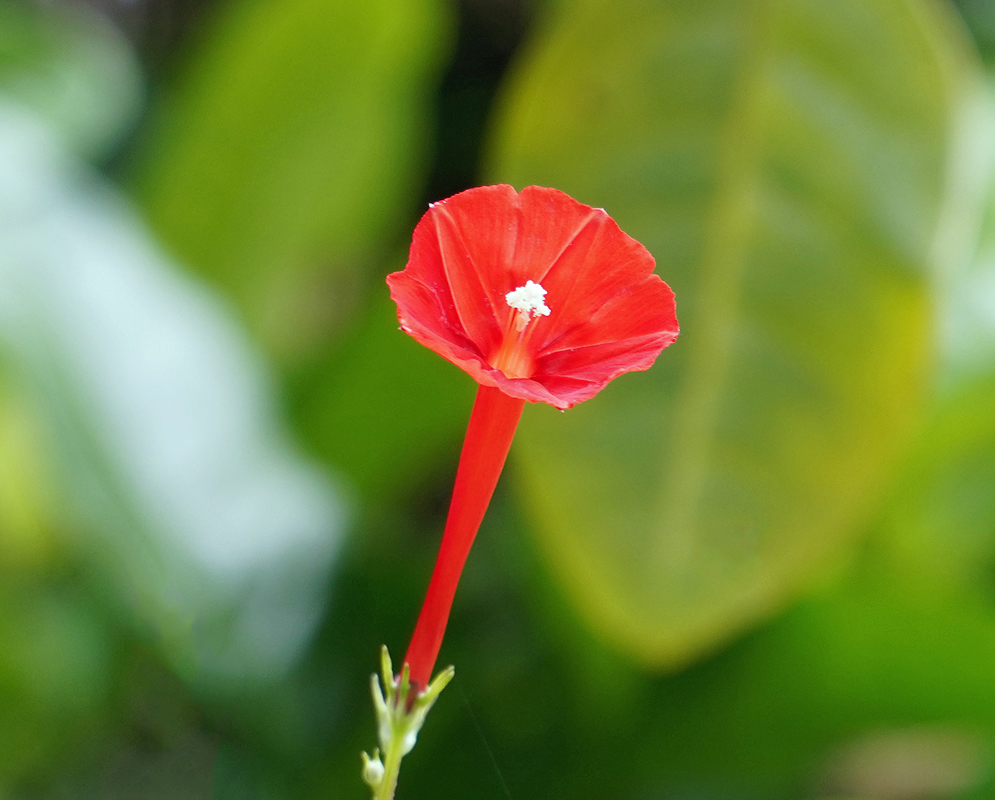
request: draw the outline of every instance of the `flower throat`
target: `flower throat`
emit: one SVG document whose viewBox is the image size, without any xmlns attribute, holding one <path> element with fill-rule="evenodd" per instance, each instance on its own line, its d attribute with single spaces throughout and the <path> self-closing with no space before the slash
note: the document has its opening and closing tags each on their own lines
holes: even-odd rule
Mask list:
<svg viewBox="0 0 995 800">
<path fill-rule="evenodd" d="M 500 370 L 509 378 L 530 378 L 536 365 L 524 346 L 528 325 L 535 318 L 541 316 L 549 316 L 551 312 L 544 300 L 547 291 L 539 284 L 529 280 L 525 284 L 504 295 L 508 306 L 517 312 L 513 317 L 500 346 L 491 358 L 491 365 Z"/>
</svg>

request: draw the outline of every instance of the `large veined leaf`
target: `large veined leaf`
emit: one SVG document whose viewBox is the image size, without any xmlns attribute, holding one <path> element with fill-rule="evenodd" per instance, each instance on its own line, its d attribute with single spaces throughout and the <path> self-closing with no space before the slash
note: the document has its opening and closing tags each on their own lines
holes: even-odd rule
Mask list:
<svg viewBox="0 0 995 800">
<path fill-rule="evenodd" d="M 249 0 L 225 3 L 149 133 L 141 154 L 140 190 L 155 228 L 187 263 L 230 291 L 254 328 L 277 354 L 290 356 L 321 344 L 342 322 L 363 282 L 355 274 L 377 256 L 420 185 L 419 165 L 426 138 L 430 87 L 448 31 L 447 6 L 439 0 L 376 0 L 360 3 L 331 0 Z"/>
<path fill-rule="evenodd" d="M 68 525 L 78 536 L 76 550 L 96 569 L 102 591 L 157 645 L 187 679 L 205 688 L 232 692 L 279 678 L 295 664 L 323 611 L 326 581 L 340 541 L 342 508 L 325 476 L 294 451 L 277 420 L 265 371 L 222 305 L 167 259 L 122 200 L 66 151 L 51 128 L 19 107 L 0 103 L 0 346 L 33 420 L 43 425 L 59 469 Z M 26 505 L 20 528 L 31 531 L 31 504 Z M 7 435 L 0 457 L 17 455 Z"/>
<path fill-rule="evenodd" d="M 946 158 L 959 103 L 975 86 L 974 62 L 940 7 L 922 0 L 768 0 L 627 0 L 562 2 L 508 87 L 491 170 L 494 179 L 556 186 L 605 209 L 656 255 L 659 272 L 676 291 L 682 335 L 649 373 L 623 377 L 593 400 L 562 416 L 544 408 L 525 415 L 517 460 L 541 539 L 583 613 L 607 636 L 648 664 L 664 668 L 684 662 L 787 603 L 841 547 L 872 502 L 917 410 L 928 369 L 932 330 L 929 269 L 944 202 Z"/>
</svg>

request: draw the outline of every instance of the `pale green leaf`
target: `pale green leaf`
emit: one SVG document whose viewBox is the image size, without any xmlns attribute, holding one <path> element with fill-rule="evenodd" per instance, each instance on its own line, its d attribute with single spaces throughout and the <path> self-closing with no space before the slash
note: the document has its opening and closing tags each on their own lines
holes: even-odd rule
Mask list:
<svg viewBox="0 0 995 800">
<path fill-rule="evenodd" d="M 269 379 L 259 359 L 222 304 L 168 259 L 117 193 L 67 152 L 49 126 L 0 100 L 0 348 L 20 382 L 16 395 L 42 426 L 67 511 L 59 521 L 78 536 L 72 552 L 86 562 L 102 594 L 142 634 L 155 643 L 183 676 L 202 688 L 230 693 L 278 679 L 296 664 L 323 611 L 326 582 L 341 540 L 344 507 L 324 475 L 296 452 L 276 416 Z M 0 435 L 0 459 L 9 456 L 10 442 Z"/>
</svg>

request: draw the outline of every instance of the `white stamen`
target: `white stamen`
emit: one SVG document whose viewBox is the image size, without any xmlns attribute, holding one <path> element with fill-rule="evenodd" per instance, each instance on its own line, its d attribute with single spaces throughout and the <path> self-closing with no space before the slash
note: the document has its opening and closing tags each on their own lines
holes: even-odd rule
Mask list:
<svg viewBox="0 0 995 800">
<path fill-rule="evenodd" d="M 521 331 L 530 320 L 530 312 L 533 317 L 540 316 L 546 316 L 550 315 L 550 309 L 545 305 L 544 298 L 547 292 L 540 284 L 528 280 L 526 284 L 506 294 L 506 301 L 510 307 L 518 311 L 518 318 L 517 327 Z"/>
</svg>

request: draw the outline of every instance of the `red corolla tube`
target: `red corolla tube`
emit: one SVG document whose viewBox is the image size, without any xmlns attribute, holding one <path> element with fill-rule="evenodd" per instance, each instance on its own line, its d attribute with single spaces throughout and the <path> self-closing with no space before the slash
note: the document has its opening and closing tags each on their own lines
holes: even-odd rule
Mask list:
<svg viewBox="0 0 995 800">
<path fill-rule="evenodd" d="M 530 186 L 519 193 L 509 185 L 474 188 L 431 205 L 415 229 L 407 266 L 387 278 L 403 331 L 466 371 L 480 384 L 461 455 L 453 495 L 436 565 L 405 660 L 416 692 L 427 687 L 440 648 L 460 574 L 502 470 L 525 402 L 545 402 L 563 410 L 590 398 L 621 373 L 648 369 L 662 350 L 675 340 L 679 331 L 673 292 L 654 272 L 655 260 L 643 246 L 622 231 L 604 210 L 581 204 L 559 190 Z"/>
</svg>

